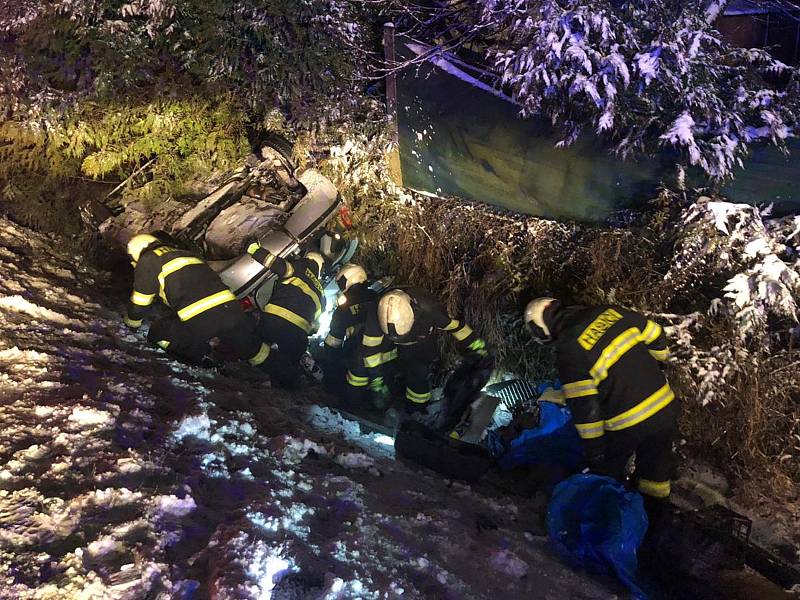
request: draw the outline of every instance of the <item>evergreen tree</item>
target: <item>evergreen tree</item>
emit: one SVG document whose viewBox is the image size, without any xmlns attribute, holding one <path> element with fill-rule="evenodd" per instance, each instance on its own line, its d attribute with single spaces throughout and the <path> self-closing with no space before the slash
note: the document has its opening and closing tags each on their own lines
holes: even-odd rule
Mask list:
<svg viewBox="0 0 800 600">
<path fill-rule="evenodd" d="M 666 147 L 678 150 L 681 164 L 699 167 L 714 180 L 729 177 L 753 140 L 768 139 L 782 147 L 797 125 L 800 108 L 800 81 L 796 70 L 776 60 L 763 50 L 734 48 L 712 26 L 726 2 L 702 0 L 477 0 L 473 2 L 453 0 L 439 3 L 423 17 L 406 2 L 392 4 L 402 20 L 414 23 L 413 32 L 450 49 L 466 46 L 478 51 L 496 74 L 495 85 L 508 91 L 520 105 L 521 116 L 546 115 L 561 134 L 560 146 L 572 144 L 585 130 L 593 131 L 605 138 L 619 155 L 653 155 Z"/>
</svg>

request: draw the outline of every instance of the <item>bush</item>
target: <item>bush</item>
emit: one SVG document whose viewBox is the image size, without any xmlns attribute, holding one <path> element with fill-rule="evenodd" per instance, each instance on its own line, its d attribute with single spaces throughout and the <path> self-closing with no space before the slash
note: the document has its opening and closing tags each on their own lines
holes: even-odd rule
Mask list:
<svg viewBox="0 0 800 600">
<path fill-rule="evenodd" d="M 554 376 L 552 356 L 533 343 L 522 327 L 521 313 L 526 301 L 535 296 L 550 292 L 571 303 L 615 303 L 644 312 L 664 324 L 676 358 L 669 364 L 670 378 L 684 405 L 683 431 L 693 456 L 709 460 L 747 491 L 796 496 L 800 490 L 800 375 L 796 345 L 798 326 L 796 304 L 800 296 L 800 218 L 773 220 L 753 207 L 707 198 L 697 191 L 664 192 L 634 221 L 625 213 L 622 226 L 591 226 L 506 214 L 486 206 L 449 198 L 431 198 L 399 189 L 389 181 L 381 152 L 386 148 L 382 138 L 350 135 L 332 150 L 323 166 L 350 202 L 361 242 L 360 258 L 374 274 L 396 274 L 400 282 L 417 284 L 440 295 L 454 315 L 463 317 L 498 350 L 501 369 L 540 380 Z"/>
<path fill-rule="evenodd" d="M 80 194 L 100 195 L 147 164 L 132 197 L 148 201 L 184 194 L 184 182 L 203 178 L 214 170 L 225 169 L 249 150 L 247 140 L 291 116 L 292 123 L 328 123 L 351 113 L 363 84 L 361 77 L 373 42 L 361 5 L 347 0 L 171 0 L 119 2 L 108 0 L 28 0 L 5 4 L 0 16 L 0 185 L 4 211 L 33 226 L 38 223 L 35 215 L 52 216 L 81 199 L 64 191 L 81 181 Z M 83 178 L 110 183 L 85 190 Z"/>
</svg>

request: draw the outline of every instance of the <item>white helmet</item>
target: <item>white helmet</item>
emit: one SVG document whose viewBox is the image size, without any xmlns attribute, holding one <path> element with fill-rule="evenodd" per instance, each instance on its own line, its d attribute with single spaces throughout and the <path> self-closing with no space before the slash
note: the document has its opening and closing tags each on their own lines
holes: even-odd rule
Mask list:
<svg viewBox="0 0 800 600">
<path fill-rule="evenodd" d="M 138 262 L 142 252 L 150 245 L 159 241 L 156 237 L 150 234 L 138 234 L 129 240 L 127 247 L 127 252 L 131 258 L 134 265 Z"/>
<path fill-rule="evenodd" d="M 414 324 L 414 314 L 411 297 L 405 292 L 401 290 L 392 290 L 382 296 L 378 304 L 378 316 L 380 327 L 384 334 L 392 338 L 398 338 L 407 335 L 411 330 Z"/>
<path fill-rule="evenodd" d="M 321 276 L 325 264 L 325 260 L 323 256 L 318 252 L 312 251 L 308 251 L 304 257 L 309 260 L 316 264 L 317 268 L 317 277 Z"/>
<path fill-rule="evenodd" d="M 351 263 L 347 263 L 340 269 L 336 278 L 336 282 L 341 292 L 344 293 L 352 286 L 359 283 L 363 283 L 367 281 L 367 274 L 363 267 L 359 265 Z"/>
<path fill-rule="evenodd" d="M 552 340 L 551 331 L 544 318 L 545 311 L 554 304 L 558 302 L 556 299 L 548 297 L 543 297 L 532 300 L 527 304 L 524 317 L 526 325 L 528 326 L 535 339 L 540 342 L 548 342 Z"/>
</svg>

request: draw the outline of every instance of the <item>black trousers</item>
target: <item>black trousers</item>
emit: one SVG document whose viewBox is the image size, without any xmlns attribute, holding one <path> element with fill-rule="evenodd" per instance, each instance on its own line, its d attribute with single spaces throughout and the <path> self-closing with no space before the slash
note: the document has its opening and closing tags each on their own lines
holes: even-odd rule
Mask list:
<svg viewBox="0 0 800 600">
<path fill-rule="evenodd" d="M 258 332 L 261 339 L 266 343 L 277 347 L 272 349 L 268 358 L 261 366 L 262 370 L 268 373 L 272 382 L 280 387 L 292 387 L 300 384 L 300 359 L 307 349 L 308 345 L 308 334 L 292 323 L 276 315 L 263 313 L 258 324 Z"/>
<path fill-rule="evenodd" d="M 667 498 L 670 492 L 670 480 L 674 477 L 676 464 L 673 445 L 678 436 L 678 421 L 680 414 L 680 403 L 677 399 L 649 419 L 635 426 L 615 432 L 605 432 L 606 459 L 599 469 L 602 473 L 624 481 L 628 461 L 635 454 L 634 470 L 632 480 L 642 494 L 655 498 Z"/>
<path fill-rule="evenodd" d="M 414 404 L 425 404 L 430 400 L 431 388 L 429 378 L 433 364 L 438 356 L 438 349 L 434 337 L 427 337 L 411 345 L 398 345 L 398 362 L 399 368 L 404 377 L 406 400 Z"/>
<path fill-rule="evenodd" d="M 430 398 L 430 384 L 429 377 L 432 365 L 438 356 L 438 349 L 433 338 L 426 338 L 414 344 L 395 346 L 387 341 L 373 350 L 374 354 L 385 354 L 396 350 L 397 358 L 381 365 L 381 375 L 393 396 L 402 394 L 408 402 L 418 405 L 426 404 Z M 348 358 L 348 371 L 346 375 L 346 398 L 351 402 L 365 402 L 370 395 L 369 382 L 370 371 L 359 360 L 359 354 L 353 353 Z"/>
<path fill-rule="evenodd" d="M 241 358 L 247 360 L 257 355 L 261 347 L 261 341 L 256 331 L 255 323 L 241 308 L 237 302 L 232 301 L 208 310 L 186 321 L 182 321 L 176 316 L 157 319 L 151 324 L 148 334 L 148 340 L 160 346 L 170 353 L 189 362 L 198 362 L 210 351 L 209 342 L 212 338 L 218 338 Z"/>
</svg>

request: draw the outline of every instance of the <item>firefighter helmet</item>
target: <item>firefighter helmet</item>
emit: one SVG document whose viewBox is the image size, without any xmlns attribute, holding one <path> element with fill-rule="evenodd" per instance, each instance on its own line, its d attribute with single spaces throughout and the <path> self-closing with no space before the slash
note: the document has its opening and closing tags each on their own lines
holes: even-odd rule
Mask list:
<svg viewBox="0 0 800 600">
<path fill-rule="evenodd" d="M 391 338 L 400 338 L 408 334 L 411 330 L 414 324 L 414 312 L 411 297 L 405 292 L 401 290 L 392 290 L 382 296 L 378 304 L 378 316 L 380 327 L 384 334 Z"/>
<path fill-rule="evenodd" d="M 526 307 L 524 316 L 525 322 L 532 334 L 535 340 L 542 343 L 546 343 L 552 340 L 552 333 L 549 326 L 545 320 L 545 311 L 559 302 L 556 299 L 548 297 L 540 297 L 529 302 Z"/>
<path fill-rule="evenodd" d="M 362 266 L 351 263 L 346 263 L 340 270 L 336 278 L 336 282 L 339 289 L 342 293 L 346 292 L 351 286 L 359 283 L 363 283 L 367 281 L 367 274 Z"/>
<path fill-rule="evenodd" d="M 323 256 L 318 252 L 314 251 L 308 251 L 304 257 L 316 265 L 317 269 L 316 275 L 319 277 L 321 276 L 325 265 L 325 260 Z"/>
<path fill-rule="evenodd" d="M 127 252 L 131 258 L 134 265 L 138 262 L 142 252 L 150 245 L 159 241 L 156 237 L 150 234 L 138 234 L 129 240 L 127 247 Z"/>
</svg>

